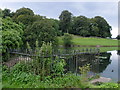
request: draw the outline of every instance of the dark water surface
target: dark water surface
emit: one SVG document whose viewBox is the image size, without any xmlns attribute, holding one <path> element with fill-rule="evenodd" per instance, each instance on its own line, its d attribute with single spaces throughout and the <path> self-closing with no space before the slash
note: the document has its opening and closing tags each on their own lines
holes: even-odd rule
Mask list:
<svg viewBox="0 0 120 90">
<path fill-rule="evenodd" d="M 67 67 L 66 65 L 67 71 L 71 71 L 71 72 L 79 74 L 80 72 L 79 67 L 83 66 L 87 64 L 90 64 L 91 65 L 91 69 L 90 73 L 91 75 L 98 74 L 101 76 L 108 78 L 110 78 L 115 82 L 116 82 L 120 81 L 120 78 L 118 78 L 120 75 L 120 69 L 117 67 L 120 67 L 120 62 L 118 62 L 120 57 L 120 51 L 115 50 L 113 51 L 109 51 L 101 53 L 98 54 L 100 55 L 92 54 L 84 54 L 80 55 L 68 56 L 66 61 L 67 63 Z"/>
</svg>

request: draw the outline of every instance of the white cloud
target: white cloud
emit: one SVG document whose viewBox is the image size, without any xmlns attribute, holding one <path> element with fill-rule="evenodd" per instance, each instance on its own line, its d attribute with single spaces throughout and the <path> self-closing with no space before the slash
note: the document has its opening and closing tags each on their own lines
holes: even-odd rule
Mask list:
<svg viewBox="0 0 120 90">
<path fill-rule="evenodd" d="M 118 34 L 118 27 L 112 27 L 112 31 L 111 32 L 112 34 L 112 38 L 116 38 Z"/>
</svg>

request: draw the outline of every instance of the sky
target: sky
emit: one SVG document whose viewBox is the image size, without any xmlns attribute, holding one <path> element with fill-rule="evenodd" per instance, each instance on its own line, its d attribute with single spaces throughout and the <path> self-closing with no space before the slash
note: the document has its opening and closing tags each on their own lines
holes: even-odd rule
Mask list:
<svg viewBox="0 0 120 90">
<path fill-rule="evenodd" d="M 36 0 L 30 1 L 32 0 L 29 0 L 29 2 L 26 0 L 20 0 L 18 1 L 12 0 L 8 2 L 7 0 L 2 0 L 0 4 L 0 8 L 5 9 L 3 8 L 8 8 L 15 12 L 18 9 L 24 7 L 29 8 L 33 10 L 35 14 L 38 14 L 42 16 L 45 16 L 49 18 L 53 18 L 58 19 L 59 16 L 63 10 L 67 10 L 71 12 L 74 16 L 78 16 L 82 15 L 88 17 L 88 18 L 92 18 L 96 16 L 100 16 L 104 17 L 109 24 L 111 27 L 112 25 L 112 32 L 111 30 L 112 36 L 114 39 L 118 34 L 118 4 L 117 0 L 113 1 L 115 0 L 109 0 L 109 1 L 107 0 L 103 2 L 103 0 L 98 0 L 97 2 L 93 0 L 88 2 L 88 0 L 86 1 L 87 0 L 82 1 L 84 0 L 79 1 L 77 0 L 72 1 L 74 0 L 58 1 L 54 0 L 53 2 L 53 0 L 48 2 L 48 0 L 40 1 Z"/>
</svg>

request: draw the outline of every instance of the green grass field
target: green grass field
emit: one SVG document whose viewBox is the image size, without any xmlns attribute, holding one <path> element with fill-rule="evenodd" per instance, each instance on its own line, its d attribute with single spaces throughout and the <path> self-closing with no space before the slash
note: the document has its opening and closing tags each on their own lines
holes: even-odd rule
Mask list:
<svg viewBox="0 0 120 90">
<path fill-rule="evenodd" d="M 115 40 L 103 38 L 97 38 L 89 37 L 91 38 L 85 37 L 81 37 L 73 35 L 72 34 L 73 38 L 72 41 L 74 45 L 79 45 L 88 46 L 93 45 L 94 46 L 98 45 L 105 46 L 118 46 L 118 40 Z M 63 44 L 62 37 L 58 37 L 59 41 L 59 44 L 62 45 Z"/>
</svg>

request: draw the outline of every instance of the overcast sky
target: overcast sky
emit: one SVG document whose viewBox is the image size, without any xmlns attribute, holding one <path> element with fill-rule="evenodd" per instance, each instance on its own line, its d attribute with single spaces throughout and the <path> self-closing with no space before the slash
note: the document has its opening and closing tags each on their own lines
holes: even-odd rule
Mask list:
<svg viewBox="0 0 120 90">
<path fill-rule="evenodd" d="M 110 25 L 111 27 L 112 25 L 112 32 L 111 30 L 112 36 L 112 37 L 116 37 L 118 34 L 118 2 L 6 2 L 6 0 L 0 3 L 0 8 L 5 9 L 3 8 L 8 8 L 12 10 L 13 11 L 15 11 L 20 8 L 24 7 L 29 8 L 33 10 L 35 14 L 38 14 L 43 16 L 47 16 L 49 18 L 54 18 L 58 19 L 59 16 L 63 10 L 68 10 L 75 16 L 83 15 L 89 18 L 92 18 L 96 16 L 101 16 L 105 18 Z M 15 0 L 11 0 L 13 1 Z"/>
</svg>

